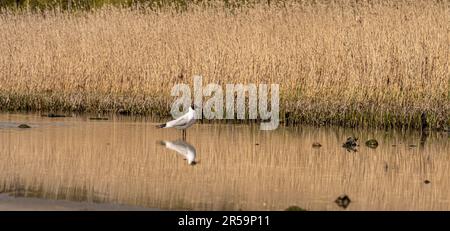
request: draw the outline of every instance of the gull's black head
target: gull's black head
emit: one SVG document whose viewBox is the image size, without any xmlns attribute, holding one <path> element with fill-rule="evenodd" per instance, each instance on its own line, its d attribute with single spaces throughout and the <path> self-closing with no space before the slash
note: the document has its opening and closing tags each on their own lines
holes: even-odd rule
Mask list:
<svg viewBox="0 0 450 231">
<path fill-rule="evenodd" d="M 197 162 L 195 161 L 193 161 L 189 164 L 193 166 L 197 164 Z"/>
</svg>

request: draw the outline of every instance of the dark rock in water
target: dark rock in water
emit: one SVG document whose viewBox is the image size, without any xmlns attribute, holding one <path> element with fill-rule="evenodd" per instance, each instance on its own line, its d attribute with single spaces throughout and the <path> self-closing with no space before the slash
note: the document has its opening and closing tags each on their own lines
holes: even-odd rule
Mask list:
<svg viewBox="0 0 450 231">
<path fill-rule="evenodd" d="M 258 143 L 254 144 L 257 146 L 260 144 Z"/>
<path fill-rule="evenodd" d="M 414 144 L 410 144 L 409 147 L 412 148 L 416 147 L 418 146 Z"/>
<path fill-rule="evenodd" d="M 313 148 L 320 148 L 322 145 L 320 143 L 316 142 L 315 141 L 312 145 Z"/>
<path fill-rule="evenodd" d="M 43 114 L 42 116 L 53 118 L 62 117 L 67 117 L 65 115 L 50 113 L 48 114 Z"/>
<path fill-rule="evenodd" d="M 347 151 L 352 151 L 356 152 L 357 151 L 356 147 L 359 146 L 357 142 L 358 138 L 352 137 L 348 137 L 346 141 L 343 145 L 343 147 L 347 149 Z"/>
<path fill-rule="evenodd" d="M 428 180 L 425 180 L 424 182 L 425 184 L 429 184 L 432 183 Z"/>
<path fill-rule="evenodd" d="M 300 207 L 296 206 L 291 206 L 286 209 L 284 210 L 287 211 L 306 211 L 306 210 Z"/>
<path fill-rule="evenodd" d="M 21 124 L 17 127 L 20 128 L 31 128 L 29 125 L 25 124 Z"/>
<path fill-rule="evenodd" d="M 370 139 L 365 142 L 365 143 L 367 147 L 372 148 L 374 149 L 378 147 L 378 141 L 374 139 Z"/>
<path fill-rule="evenodd" d="M 90 117 L 89 120 L 108 120 L 108 118 L 104 117 Z"/>
<path fill-rule="evenodd" d="M 353 147 L 358 145 L 357 142 L 358 138 L 352 137 L 348 137 L 346 141 L 343 145 L 343 147 Z"/>
<path fill-rule="evenodd" d="M 345 209 L 346 208 L 347 208 L 351 201 L 349 197 L 347 195 L 343 194 L 344 195 L 339 196 L 335 201 L 336 204 L 341 207 Z"/>
</svg>

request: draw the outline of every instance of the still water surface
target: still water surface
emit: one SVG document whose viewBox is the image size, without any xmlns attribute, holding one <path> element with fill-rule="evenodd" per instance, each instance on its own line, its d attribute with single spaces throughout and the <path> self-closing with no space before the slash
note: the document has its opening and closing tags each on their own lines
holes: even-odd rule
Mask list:
<svg viewBox="0 0 450 231">
<path fill-rule="evenodd" d="M 448 133 L 433 132 L 424 138 L 418 131 L 406 132 L 375 130 L 356 130 L 333 127 L 320 128 L 304 126 L 298 127 L 281 127 L 274 131 L 260 131 L 258 125 L 229 124 L 196 124 L 188 130 L 186 143 L 180 142 L 181 132 L 177 130 L 154 128 L 157 123 L 145 118 L 113 117 L 105 121 L 89 120 L 87 116 L 60 118 L 49 118 L 34 114 L 0 114 L 0 192 L 19 199 L 28 198 L 103 204 L 118 204 L 126 206 L 175 210 L 283 210 L 293 205 L 309 210 L 344 210 L 333 201 L 344 193 L 352 200 L 346 210 L 450 210 L 450 141 Z M 186 157 L 161 145 L 161 141 L 178 145 L 196 153 Z M 351 135 L 358 137 L 360 141 L 356 152 L 346 150 L 341 144 Z M 364 141 L 371 138 L 377 139 L 380 145 L 375 149 L 364 146 Z M 32 128 L 22 129 L 16 127 L 24 122 Z M 311 147 L 315 141 L 323 145 L 319 148 Z M 193 159 L 197 164 L 189 165 L 187 161 Z"/>
</svg>

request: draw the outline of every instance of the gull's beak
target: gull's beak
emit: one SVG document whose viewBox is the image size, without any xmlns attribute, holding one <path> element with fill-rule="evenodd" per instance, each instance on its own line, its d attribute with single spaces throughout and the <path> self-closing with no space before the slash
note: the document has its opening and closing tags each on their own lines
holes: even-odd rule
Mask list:
<svg viewBox="0 0 450 231">
<path fill-rule="evenodd" d="M 193 110 L 196 110 L 201 108 L 197 106 L 198 105 L 192 104 L 191 107 Z"/>
</svg>

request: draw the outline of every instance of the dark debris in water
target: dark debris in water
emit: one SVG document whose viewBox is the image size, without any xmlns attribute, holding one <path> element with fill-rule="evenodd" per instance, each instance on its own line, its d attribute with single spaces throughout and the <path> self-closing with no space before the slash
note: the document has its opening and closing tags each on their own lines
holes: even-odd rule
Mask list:
<svg viewBox="0 0 450 231">
<path fill-rule="evenodd" d="M 47 114 L 42 114 L 41 116 L 45 117 L 54 118 L 66 117 L 66 115 L 58 114 L 51 113 Z"/>
<path fill-rule="evenodd" d="M 287 211 L 305 211 L 307 210 L 300 207 L 296 206 L 291 206 L 286 209 L 284 210 Z"/>
<path fill-rule="evenodd" d="M 31 128 L 29 125 L 25 124 L 21 124 L 17 127 L 20 128 Z"/>
<path fill-rule="evenodd" d="M 89 120 L 108 120 L 108 118 L 104 117 L 90 117 Z"/>
<path fill-rule="evenodd" d="M 414 148 L 418 146 L 414 144 L 410 144 L 409 146 L 410 148 Z"/>
<path fill-rule="evenodd" d="M 314 142 L 312 145 L 313 148 L 320 148 L 322 145 L 318 142 Z"/>
<path fill-rule="evenodd" d="M 346 209 L 350 203 L 351 201 L 349 197 L 345 194 L 344 194 L 340 196 L 335 200 L 335 202 L 338 206 L 343 208 Z"/>
<path fill-rule="evenodd" d="M 350 137 L 348 137 L 346 141 L 342 146 L 343 147 L 349 152 L 351 151 L 355 152 L 357 151 L 357 147 L 359 146 L 357 142 L 358 140 L 359 139 L 352 136 Z"/>
<path fill-rule="evenodd" d="M 424 183 L 425 184 L 429 184 L 432 183 L 428 180 L 425 180 Z"/>
</svg>

